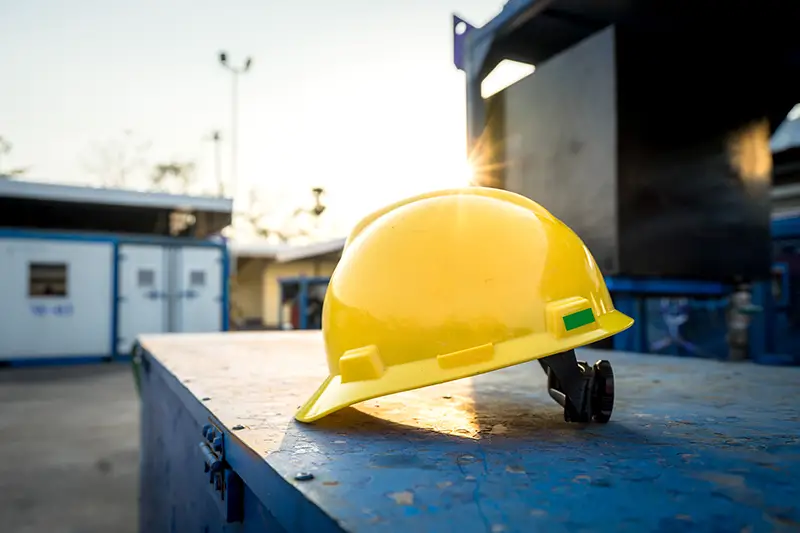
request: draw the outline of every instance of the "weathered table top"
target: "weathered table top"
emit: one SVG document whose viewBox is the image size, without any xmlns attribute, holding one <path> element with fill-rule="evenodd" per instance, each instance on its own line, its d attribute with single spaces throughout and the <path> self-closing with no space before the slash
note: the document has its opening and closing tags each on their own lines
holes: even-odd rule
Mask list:
<svg viewBox="0 0 800 533">
<path fill-rule="evenodd" d="M 370 401 L 332 415 L 311 426 L 294 422 L 293 413 L 327 375 L 320 332 L 270 332 L 146 337 L 141 343 L 157 366 L 197 409 L 206 409 L 229 430 L 240 424 L 245 429 L 230 432 L 226 446 L 227 460 L 288 531 L 325 529 L 287 503 L 286 497 L 311 502 L 346 531 L 446 532 L 707 531 L 724 532 L 799 531 L 800 523 L 800 369 L 624 353 L 583 351 L 578 357 L 592 361 L 603 357 L 612 361 L 618 382 L 614 415 L 609 425 L 574 425 L 563 422 L 561 409 L 547 396 L 544 374 L 534 362 L 468 379 Z M 312 481 L 295 481 L 296 472 L 313 472 Z"/>
</svg>

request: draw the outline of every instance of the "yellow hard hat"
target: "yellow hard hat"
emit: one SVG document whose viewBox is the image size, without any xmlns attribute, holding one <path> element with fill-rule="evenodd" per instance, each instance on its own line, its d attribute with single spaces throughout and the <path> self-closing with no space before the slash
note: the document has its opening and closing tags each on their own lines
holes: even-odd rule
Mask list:
<svg viewBox="0 0 800 533">
<path fill-rule="evenodd" d="M 352 230 L 328 287 L 323 306 L 322 327 L 330 375 L 296 414 L 296 420 L 309 423 L 340 409 L 368 399 L 467 377 L 563 352 L 609 337 L 632 326 L 633 320 L 615 309 L 600 270 L 578 235 L 533 200 L 501 189 L 469 187 L 431 192 L 397 202 L 367 216 Z"/>
</svg>

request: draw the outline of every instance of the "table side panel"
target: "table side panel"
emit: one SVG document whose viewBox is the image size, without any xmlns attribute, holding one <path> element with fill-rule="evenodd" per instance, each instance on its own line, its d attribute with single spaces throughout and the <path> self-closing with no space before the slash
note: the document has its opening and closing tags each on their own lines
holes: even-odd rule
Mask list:
<svg viewBox="0 0 800 533">
<path fill-rule="evenodd" d="M 207 533 L 254 533 L 259 532 L 286 533 L 248 486 L 244 491 L 244 508 L 245 522 L 226 524 L 215 501 L 207 475 L 203 471 L 203 460 L 197 445 L 202 441 L 201 424 L 184 403 L 166 384 L 163 376 L 156 372 L 142 372 L 141 397 L 142 403 L 140 487 L 140 533 L 197 531 Z"/>
</svg>

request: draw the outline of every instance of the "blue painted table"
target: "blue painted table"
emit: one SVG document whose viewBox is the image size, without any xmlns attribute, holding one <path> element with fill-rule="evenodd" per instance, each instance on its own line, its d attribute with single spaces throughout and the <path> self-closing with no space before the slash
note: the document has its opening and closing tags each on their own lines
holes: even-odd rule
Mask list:
<svg viewBox="0 0 800 533">
<path fill-rule="evenodd" d="M 342 411 L 310 426 L 294 422 L 293 413 L 326 375 L 320 332 L 291 332 L 161 336 L 143 338 L 141 371 L 142 421 L 141 531 L 150 533 L 240 531 L 300 532 L 359 531 L 416 533 L 441 532 L 715 531 L 723 532 L 800 531 L 800 369 L 612 352 L 583 351 L 578 357 L 591 361 L 606 357 L 613 362 L 617 376 L 617 404 L 610 424 L 582 426 L 564 423 L 561 409 L 546 395 L 544 374 L 535 362 L 460 381 L 371 401 Z M 225 492 L 215 491 L 204 468 L 202 426 L 211 423 L 222 431 L 228 480 Z"/>
</svg>

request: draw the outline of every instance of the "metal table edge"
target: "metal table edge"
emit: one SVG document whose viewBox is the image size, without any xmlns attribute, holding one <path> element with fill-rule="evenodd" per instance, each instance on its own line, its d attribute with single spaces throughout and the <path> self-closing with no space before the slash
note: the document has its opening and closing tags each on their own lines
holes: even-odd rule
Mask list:
<svg viewBox="0 0 800 533">
<path fill-rule="evenodd" d="M 287 532 L 300 533 L 307 531 L 311 533 L 341 533 L 343 529 L 338 522 L 271 466 L 268 461 L 246 445 L 193 394 L 150 350 L 141 344 L 143 357 L 153 365 L 148 372 L 155 372 L 186 408 L 191 416 L 202 425 L 211 422 L 223 430 L 224 450 L 224 458 L 232 470 L 238 474 L 246 485 Z M 198 468 L 202 468 L 202 464 L 198 462 Z M 198 431 L 198 442 L 201 436 Z"/>
</svg>

